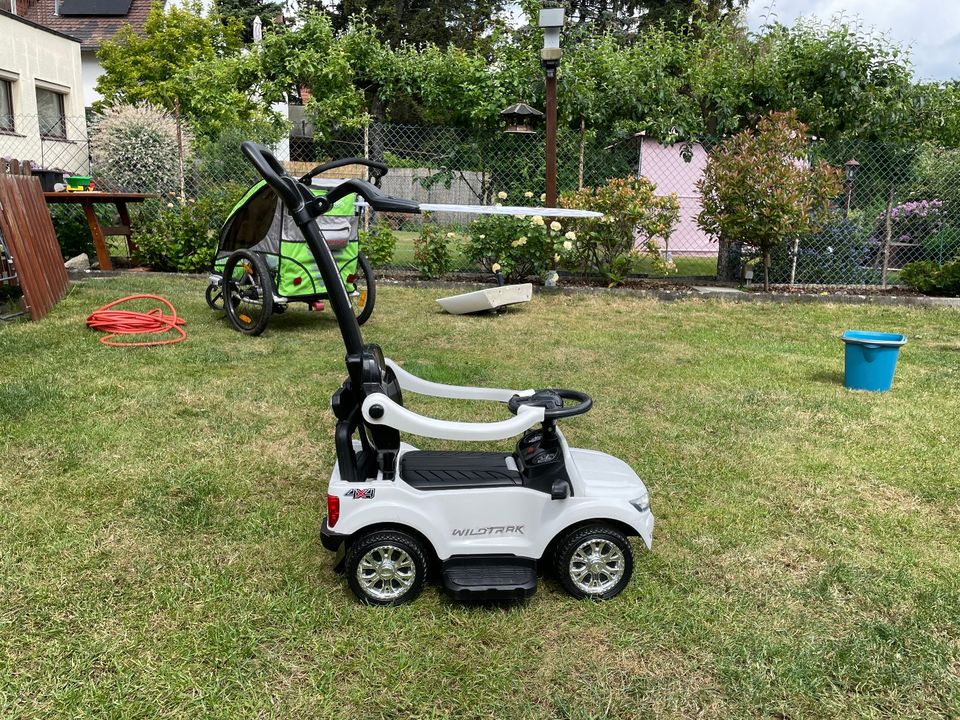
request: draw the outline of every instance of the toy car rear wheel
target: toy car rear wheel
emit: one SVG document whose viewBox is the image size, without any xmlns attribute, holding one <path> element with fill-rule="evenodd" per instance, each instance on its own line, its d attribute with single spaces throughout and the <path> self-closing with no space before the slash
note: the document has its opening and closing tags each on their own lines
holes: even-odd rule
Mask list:
<svg viewBox="0 0 960 720">
<path fill-rule="evenodd" d="M 393 606 L 412 601 L 421 593 L 425 582 L 428 567 L 426 551 L 421 542 L 408 534 L 397 531 L 376 531 L 359 537 L 351 543 L 345 558 L 345 570 L 350 588 L 361 602 L 372 605 Z"/>
<path fill-rule="evenodd" d="M 257 254 L 244 250 L 238 250 L 229 256 L 225 264 L 222 281 L 224 306 L 231 323 L 239 332 L 250 335 L 260 335 L 266 327 L 273 311 L 273 283 L 265 262 Z"/>
<path fill-rule="evenodd" d="M 579 599 L 607 600 L 617 596 L 629 583 L 633 569 L 633 556 L 629 541 L 623 533 L 613 526 L 599 523 L 571 530 L 558 544 L 554 560 L 554 569 L 557 577 L 564 588 L 569 594 Z"/>
<path fill-rule="evenodd" d="M 356 273 L 354 279 L 354 291 L 349 293 L 351 302 L 358 324 L 362 325 L 369 319 L 373 312 L 376 296 L 376 289 L 374 275 L 372 268 L 364 254 L 359 252 Z"/>
</svg>

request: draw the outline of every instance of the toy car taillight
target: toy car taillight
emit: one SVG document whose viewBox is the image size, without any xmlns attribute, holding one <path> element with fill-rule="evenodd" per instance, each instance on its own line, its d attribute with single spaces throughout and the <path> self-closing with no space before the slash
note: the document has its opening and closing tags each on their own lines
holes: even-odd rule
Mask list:
<svg viewBox="0 0 960 720">
<path fill-rule="evenodd" d="M 339 518 L 340 510 L 340 502 L 338 496 L 327 494 L 327 523 L 329 528 L 335 526 Z"/>
</svg>

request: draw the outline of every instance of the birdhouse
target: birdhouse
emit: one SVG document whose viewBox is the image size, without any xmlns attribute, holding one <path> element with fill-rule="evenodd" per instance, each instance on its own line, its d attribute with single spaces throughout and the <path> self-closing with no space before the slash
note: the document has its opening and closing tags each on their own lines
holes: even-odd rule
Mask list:
<svg viewBox="0 0 960 720">
<path fill-rule="evenodd" d="M 501 111 L 500 115 L 506 120 L 506 128 L 504 132 L 510 134 L 532 134 L 536 132 L 534 125 L 537 119 L 543 116 L 543 113 L 528 105 L 522 102 L 518 102 Z"/>
</svg>

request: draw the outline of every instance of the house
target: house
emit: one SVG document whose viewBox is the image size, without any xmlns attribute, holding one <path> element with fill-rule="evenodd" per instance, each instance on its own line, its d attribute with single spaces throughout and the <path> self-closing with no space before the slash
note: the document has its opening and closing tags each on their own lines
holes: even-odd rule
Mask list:
<svg viewBox="0 0 960 720">
<path fill-rule="evenodd" d="M 149 0 L 0 0 L 0 7 L 4 2 L 13 4 L 18 14 L 42 26 L 78 38 L 81 44 L 84 107 L 89 107 L 101 97 L 95 92 L 96 81 L 103 72 L 96 55 L 101 44 L 113 38 L 124 25 L 129 25 L 136 31 L 142 31 L 153 2 Z"/>
<path fill-rule="evenodd" d="M 713 257 L 717 255 L 718 247 L 716 241 L 698 226 L 697 217 L 702 209 L 701 196 L 697 188 L 698 181 L 702 178 L 708 158 L 708 152 L 702 144 L 697 142 L 689 143 L 663 144 L 644 133 L 638 133 L 626 142 L 628 147 L 637 152 L 637 176 L 646 178 L 656 186 L 656 196 L 675 194 L 679 202 L 680 216 L 674 231 L 666 245 L 661 241 L 661 246 L 673 256 Z"/>
<path fill-rule="evenodd" d="M 0 156 L 32 161 L 46 168 L 58 168 L 74 173 L 83 173 L 88 169 L 87 132 L 84 111 L 80 41 L 62 32 L 43 27 L 27 19 L 0 9 Z"/>
</svg>

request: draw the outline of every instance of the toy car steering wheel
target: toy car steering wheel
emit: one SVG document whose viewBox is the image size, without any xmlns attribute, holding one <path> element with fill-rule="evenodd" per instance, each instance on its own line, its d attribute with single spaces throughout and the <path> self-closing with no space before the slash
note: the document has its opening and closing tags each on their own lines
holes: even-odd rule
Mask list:
<svg viewBox="0 0 960 720">
<path fill-rule="evenodd" d="M 513 414 L 517 414 L 519 407 L 524 405 L 545 408 L 544 419 L 556 419 L 570 417 L 586 413 L 592 408 L 592 401 L 591 397 L 583 392 L 567 389 L 542 389 L 529 396 L 514 395 L 507 403 L 508 408 Z M 578 401 L 575 405 L 564 407 L 564 400 Z"/>
</svg>

